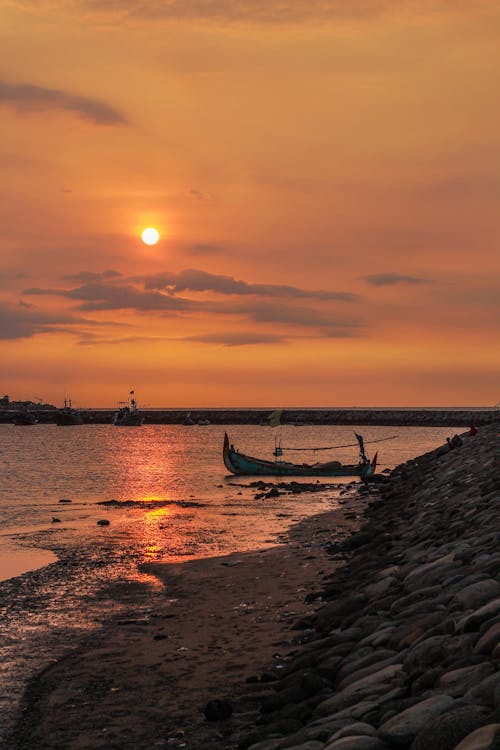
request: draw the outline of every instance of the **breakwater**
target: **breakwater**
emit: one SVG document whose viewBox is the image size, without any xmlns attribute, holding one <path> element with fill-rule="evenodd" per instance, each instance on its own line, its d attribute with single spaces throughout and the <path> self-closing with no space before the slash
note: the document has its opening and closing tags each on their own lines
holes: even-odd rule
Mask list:
<svg viewBox="0 0 500 750">
<path fill-rule="evenodd" d="M 500 747 L 500 549 L 498 454 L 498 431 L 492 426 L 473 436 L 464 436 L 462 445 L 452 450 L 445 446 L 400 466 L 361 491 L 366 494 L 367 508 L 363 525 L 347 542 L 331 544 L 333 559 L 346 562 L 306 597 L 317 610 L 293 625 L 302 644 L 281 666 L 251 678 L 248 688 L 260 702 L 260 717 L 253 728 L 240 738 L 239 750 L 391 750 L 489 750 Z"/>
<path fill-rule="evenodd" d="M 352 408 L 326 409 L 283 409 L 281 417 L 282 424 L 309 425 L 364 425 L 458 427 L 473 424 L 480 426 L 493 423 L 498 420 L 499 411 L 494 408 L 476 409 L 373 409 Z M 248 409 L 198 409 L 194 410 L 166 409 L 140 409 L 146 424 L 210 424 L 229 425 L 234 424 L 267 425 L 270 410 Z M 115 409 L 80 409 L 85 424 L 112 424 Z M 35 408 L 31 410 L 39 423 L 55 423 L 56 410 Z M 0 423 L 12 423 L 21 412 L 5 409 L 0 411 Z"/>
</svg>

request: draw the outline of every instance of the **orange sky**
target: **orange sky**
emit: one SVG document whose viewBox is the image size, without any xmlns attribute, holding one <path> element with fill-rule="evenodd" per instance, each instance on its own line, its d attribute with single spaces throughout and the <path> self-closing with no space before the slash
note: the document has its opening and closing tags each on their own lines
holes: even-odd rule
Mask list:
<svg viewBox="0 0 500 750">
<path fill-rule="evenodd" d="M 113 406 L 134 386 L 140 403 L 155 406 L 489 405 L 498 402 L 498 266 L 500 175 L 498 69 L 499 4 L 492 0 L 325 0 L 71 0 L 4 0 L 0 10 L 0 120 L 0 390 L 16 398 L 40 398 L 60 404 L 66 391 L 78 405 Z M 139 240 L 145 226 L 156 226 L 163 237 L 152 249 Z"/>
</svg>

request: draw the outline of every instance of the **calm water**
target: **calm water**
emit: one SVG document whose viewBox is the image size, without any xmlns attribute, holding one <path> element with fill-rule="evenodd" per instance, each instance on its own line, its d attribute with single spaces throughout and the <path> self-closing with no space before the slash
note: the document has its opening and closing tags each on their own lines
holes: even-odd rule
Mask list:
<svg viewBox="0 0 500 750">
<path fill-rule="evenodd" d="M 166 597 L 155 581 L 137 571 L 139 563 L 150 560 L 176 561 L 274 545 L 292 522 L 336 506 L 340 491 L 331 485 L 337 481 L 321 479 L 322 492 L 283 496 L 270 500 L 255 500 L 255 489 L 248 486 L 252 480 L 228 476 L 221 457 L 224 427 L 152 425 L 135 428 L 90 425 L 71 427 L 48 425 L 21 427 L 1 424 L 0 429 L 0 697 L 0 714 L 5 720 L 0 739 L 12 715 L 27 679 L 74 643 L 75 638 L 94 628 L 111 615 L 122 616 L 124 611 L 154 608 L 155 596 Z M 270 428 L 250 426 L 230 426 L 227 431 L 236 447 L 249 454 L 271 458 L 275 437 L 281 436 L 283 446 L 303 447 L 355 443 L 352 427 L 335 426 Z M 368 456 L 379 451 L 379 470 L 393 466 L 444 443 L 450 428 L 372 427 L 355 428 L 364 435 Z M 355 446 L 332 452 L 285 453 L 285 459 L 300 462 L 322 461 L 332 457 L 351 464 L 358 458 Z M 99 504 L 113 500 L 128 503 L 120 507 Z M 398 438 L 370 445 L 370 440 L 383 440 L 396 434 Z M 110 526 L 97 526 L 99 519 L 109 519 Z M 338 485 L 350 481 L 339 477 Z"/>
</svg>

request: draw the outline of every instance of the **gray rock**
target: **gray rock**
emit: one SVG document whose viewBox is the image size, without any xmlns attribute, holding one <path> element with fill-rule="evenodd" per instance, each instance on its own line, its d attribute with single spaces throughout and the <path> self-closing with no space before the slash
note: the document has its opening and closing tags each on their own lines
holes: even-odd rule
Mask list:
<svg viewBox="0 0 500 750">
<path fill-rule="evenodd" d="M 467 705 L 449 710 L 430 721 L 416 737 L 411 746 L 410 750 L 446 750 L 454 750 L 455 746 L 471 732 L 485 723 L 489 714 L 489 709 L 481 706 Z"/>
<path fill-rule="evenodd" d="M 446 695 L 436 695 L 414 705 L 391 718 L 382 724 L 378 731 L 380 737 L 392 744 L 397 745 L 402 745 L 409 744 L 416 736 L 420 732 L 435 718 L 451 707 L 454 703 L 454 699 Z"/>
<path fill-rule="evenodd" d="M 500 641 L 500 622 L 497 622 L 489 627 L 479 640 L 475 646 L 474 652 L 480 654 L 489 654 L 493 652 Z"/>
<path fill-rule="evenodd" d="M 376 598 L 386 594 L 397 581 L 397 579 L 390 575 L 382 578 L 375 583 L 369 585 L 365 587 L 364 592 L 370 599 Z"/>
<path fill-rule="evenodd" d="M 500 596 L 500 583 L 493 579 L 489 578 L 465 587 L 453 597 L 451 605 L 457 605 L 465 609 L 474 609 L 483 605 Z"/>
<path fill-rule="evenodd" d="M 325 750 L 386 750 L 387 745 L 378 738 L 377 737 L 359 736 L 352 736 L 350 737 L 345 737 L 337 740 L 332 743 L 325 746 Z"/>
<path fill-rule="evenodd" d="M 495 673 L 487 677 L 480 682 L 469 689 L 464 695 L 464 699 L 472 703 L 476 703 L 493 708 L 495 707 L 495 692 L 498 688 L 500 691 L 500 672 L 495 672 Z"/>
<path fill-rule="evenodd" d="M 442 592 L 441 586 L 430 586 L 432 587 L 419 588 L 406 595 L 399 598 L 393 603 L 390 610 L 392 614 L 396 614 L 424 599 L 428 599 L 439 596 Z"/>
<path fill-rule="evenodd" d="M 365 696 L 376 696 L 388 692 L 395 683 L 400 684 L 404 681 L 405 673 L 401 664 L 393 664 L 362 678 L 351 684 L 336 694 L 332 697 L 327 699 L 317 706 L 315 713 L 317 715 L 329 715 L 334 713 L 357 702 Z"/>
<path fill-rule="evenodd" d="M 421 641 L 411 648 L 407 654 L 403 662 L 404 667 L 407 672 L 411 673 L 416 670 L 425 670 L 430 667 L 435 665 L 445 654 L 444 643 L 448 640 L 448 636 L 443 635 L 441 636 L 434 636 Z"/>
<path fill-rule="evenodd" d="M 380 662 L 397 655 L 397 651 L 389 649 L 381 649 L 373 650 L 370 646 L 365 649 L 360 649 L 350 656 L 344 659 L 337 673 L 337 679 L 340 680 L 349 675 L 373 664 Z"/>
<path fill-rule="evenodd" d="M 492 674 L 495 670 L 494 666 L 489 662 L 483 662 L 483 663 L 449 671 L 443 674 L 439 679 L 437 683 L 437 687 L 442 689 L 449 695 L 456 697 L 462 696 L 470 688 Z"/>
<path fill-rule="evenodd" d="M 335 688 L 338 690 L 342 690 L 346 687 L 387 667 L 397 663 L 401 663 L 402 654 L 395 653 L 395 654 L 385 659 L 367 665 L 354 671 L 335 684 Z"/>
<path fill-rule="evenodd" d="M 250 746 L 247 750 L 277 750 L 280 744 L 283 740 L 283 738 L 272 738 L 274 739 L 269 739 L 258 742 Z M 324 747 L 323 743 L 320 747 Z"/>
<path fill-rule="evenodd" d="M 337 739 L 350 736 L 366 736 L 377 737 L 377 732 L 373 726 L 365 722 L 355 722 L 337 730 L 334 735 L 329 738 L 328 743 L 332 742 Z"/>
<path fill-rule="evenodd" d="M 500 598 L 496 598 L 458 621 L 456 627 L 456 632 L 466 632 L 478 629 L 482 622 L 500 613 Z"/>
<path fill-rule="evenodd" d="M 453 750 L 497 750 L 500 746 L 500 724 L 499 723 L 488 725 L 474 731 L 462 740 Z"/>
<path fill-rule="evenodd" d="M 422 587 L 430 586 L 441 581 L 447 576 L 456 571 L 455 554 L 456 553 L 452 552 L 432 562 L 418 566 L 411 571 L 405 578 L 403 582 L 404 588 L 409 592 Z"/>
</svg>

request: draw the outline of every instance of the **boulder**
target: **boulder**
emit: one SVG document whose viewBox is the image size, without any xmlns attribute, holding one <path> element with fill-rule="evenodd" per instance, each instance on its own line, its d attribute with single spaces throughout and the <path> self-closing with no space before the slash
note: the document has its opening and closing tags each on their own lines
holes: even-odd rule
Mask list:
<svg viewBox="0 0 500 750">
<path fill-rule="evenodd" d="M 378 731 L 379 736 L 390 744 L 404 746 L 412 742 L 415 737 L 434 719 L 448 709 L 454 704 L 454 699 L 446 695 L 436 695 L 416 704 L 392 717 L 381 725 Z"/>
<path fill-rule="evenodd" d="M 411 745 L 410 750 L 446 750 L 454 750 L 455 746 L 471 732 L 485 723 L 489 714 L 489 709 L 481 706 L 467 705 L 449 710 L 429 722 L 418 734 Z"/>
<path fill-rule="evenodd" d="M 409 673 L 420 670 L 424 671 L 441 660 L 445 654 L 444 644 L 449 638 L 445 635 L 431 637 L 419 642 L 409 651 L 404 659 L 403 663 L 405 670 Z"/>
<path fill-rule="evenodd" d="M 334 735 L 329 738 L 329 743 L 330 743 L 337 739 L 350 736 L 366 736 L 377 737 L 377 732 L 373 726 L 365 722 L 355 722 L 337 730 Z"/>
<path fill-rule="evenodd" d="M 497 750 L 500 746 L 500 724 L 497 723 L 488 725 L 474 731 L 464 738 L 453 750 Z"/>
<path fill-rule="evenodd" d="M 363 735 L 359 736 L 344 737 L 324 746 L 324 750 L 386 750 L 387 745 L 377 737 L 371 737 Z"/>
<path fill-rule="evenodd" d="M 489 578 L 472 584 L 464 588 L 456 594 L 451 602 L 452 606 L 458 606 L 464 609 L 475 609 L 500 596 L 500 583 L 493 579 Z"/>
<path fill-rule="evenodd" d="M 475 665 L 464 667 L 446 672 L 439 679 L 437 683 L 437 687 L 442 689 L 448 694 L 457 697 L 464 695 L 468 689 L 480 682 L 485 678 L 491 675 L 495 670 L 494 666 L 489 662 L 484 662 Z"/>
<path fill-rule="evenodd" d="M 495 691 L 500 689 L 500 672 L 497 671 L 473 686 L 465 693 L 464 698 L 467 701 L 471 703 L 478 703 L 484 706 L 495 707 Z"/>
<path fill-rule="evenodd" d="M 500 598 L 496 598 L 473 612 L 462 618 L 456 623 L 456 632 L 468 632 L 478 630 L 482 622 L 483 622 L 499 614 L 500 612 Z"/>
<path fill-rule="evenodd" d="M 500 641 L 500 622 L 491 625 L 483 634 L 474 647 L 474 652 L 480 654 L 489 654 L 493 652 Z"/>
</svg>

